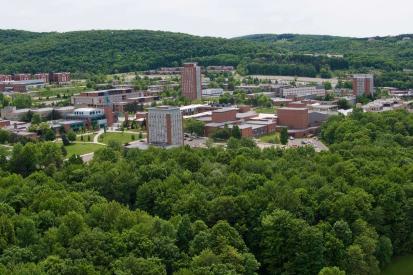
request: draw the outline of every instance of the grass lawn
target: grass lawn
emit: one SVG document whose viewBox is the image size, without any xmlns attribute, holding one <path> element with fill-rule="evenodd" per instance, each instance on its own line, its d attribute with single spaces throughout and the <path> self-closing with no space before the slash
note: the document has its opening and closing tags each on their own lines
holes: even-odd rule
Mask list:
<svg viewBox="0 0 413 275">
<path fill-rule="evenodd" d="M 94 152 L 99 149 L 103 148 L 105 146 L 103 145 L 96 144 L 90 143 L 74 143 L 65 147 L 68 153 L 66 157 L 68 158 L 73 155 L 77 154 L 78 155 L 82 155 Z"/>
<path fill-rule="evenodd" d="M 83 138 L 83 141 L 81 140 L 81 136 L 78 135 L 76 138 L 76 141 L 80 142 L 93 142 L 93 140 L 96 135 L 96 133 L 92 133 L 88 134 L 82 134 Z M 90 137 L 90 140 L 87 138 Z"/>
<path fill-rule="evenodd" d="M 259 107 L 254 110 L 258 113 L 272 114 L 275 114 L 276 110 L 276 108 L 274 107 Z"/>
<path fill-rule="evenodd" d="M 263 136 L 262 136 L 258 139 L 262 142 L 276 144 L 281 142 L 278 141 L 280 141 L 279 137 L 279 133 L 275 133 L 271 134 Z"/>
<path fill-rule="evenodd" d="M 133 141 L 131 136 L 135 136 L 135 140 L 138 140 L 138 134 L 124 133 L 118 133 L 108 132 L 106 133 L 101 135 L 99 139 L 99 142 L 106 144 L 108 144 L 110 140 L 118 141 L 119 143 L 123 144 L 128 143 Z"/>
<path fill-rule="evenodd" d="M 68 86 L 66 87 L 54 87 L 44 88 L 38 91 L 37 92 L 36 94 L 41 97 L 49 97 L 56 96 L 60 94 L 61 96 L 65 95 L 67 96 L 71 96 L 74 94 L 82 92 L 86 90 L 91 90 L 85 87 L 87 86 Z"/>
<path fill-rule="evenodd" d="M 408 256 L 397 257 L 393 258 L 391 264 L 389 265 L 385 268 L 384 269 L 381 274 L 384 275 L 412 275 L 413 273 L 413 255 L 406 255 Z"/>
</svg>

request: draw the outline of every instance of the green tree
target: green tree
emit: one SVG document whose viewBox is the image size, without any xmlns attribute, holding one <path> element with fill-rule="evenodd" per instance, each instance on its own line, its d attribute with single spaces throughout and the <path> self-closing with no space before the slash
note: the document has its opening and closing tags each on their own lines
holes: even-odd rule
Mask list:
<svg viewBox="0 0 413 275">
<path fill-rule="evenodd" d="M 197 135 L 198 136 L 203 136 L 204 134 L 204 123 L 195 119 L 187 119 L 186 121 L 185 119 L 184 126 L 185 132 L 193 134 L 191 133 L 193 133 Z"/>
<path fill-rule="evenodd" d="M 68 140 L 72 142 L 76 141 L 76 134 L 71 128 L 67 133 L 67 138 L 70 139 Z"/>
<path fill-rule="evenodd" d="M 320 275 L 345 275 L 346 273 L 346 272 L 341 270 L 337 267 L 325 267 L 317 274 Z"/>
<path fill-rule="evenodd" d="M 281 144 L 285 145 L 288 144 L 289 135 L 288 134 L 288 128 L 284 127 L 282 129 L 281 127 L 280 136 L 280 140 Z"/>
</svg>

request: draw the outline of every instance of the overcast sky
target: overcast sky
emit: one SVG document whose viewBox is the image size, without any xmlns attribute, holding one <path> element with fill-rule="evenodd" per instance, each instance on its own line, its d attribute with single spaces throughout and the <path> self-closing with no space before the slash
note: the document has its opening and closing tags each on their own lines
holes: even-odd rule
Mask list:
<svg viewBox="0 0 413 275">
<path fill-rule="evenodd" d="M 205 36 L 233 37 L 242 35 L 260 33 L 276 33 L 325 34 L 345 36 L 366 37 L 413 33 L 413 0 L 204 0 L 200 1 L 196 0 L 0 0 L 0 29 L 21 29 L 35 31 L 67 31 L 97 29 L 143 29 L 173 31 Z"/>
</svg>

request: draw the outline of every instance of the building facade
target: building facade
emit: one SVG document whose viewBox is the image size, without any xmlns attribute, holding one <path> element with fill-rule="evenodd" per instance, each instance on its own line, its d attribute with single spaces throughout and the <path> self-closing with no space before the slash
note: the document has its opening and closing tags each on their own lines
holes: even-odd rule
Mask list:
<svg viewBox="0 0 413 275">
<path fill-rule="evenodd" d="M 322 97 L 326 95 L 326 93 L 325 89 L 312 86 L 306 87 L 308 86 L 304 87 L 283 88 L 280 89 L 281 95 L 279 95 L 285 98 L 291 98 L 300 99 L 309 98 Z"/>
<path fill-rule="evenodd" d="M 357 74 L 359 75 L 354 75 L 352 80 L 353 82 L 353 92 L 355 96 L 364 96 L 362 95 L 369 96 L 373 96 L 374 94 L 374 76 L 370 74 Z"/>
<path fill-rule="evenodd" d="M 34 74 L 33 77 L 33 78 L 37 80 L 41 80 L 45 83 L 49 83 L 50 82 L 49 79 L 49 74 L 47 73 L 36 73 L 38 74 Z"/>
<path fill-rule="evenodd" d="M 50 73 L 49 78 L 51 83 L 64 84 L 69 83 L 71 80 L 71 76 L 70 72 L 60 72 L 58 73 Z"/>
<path fill-rule="evenodd" d="M 76 107 L 85 107 L 102 108 L 106 106 L 110 106 L 113 107 L 113 104 L 117 103 L 124 102 L 131 98 L 135 98 L 141 96 L 141 92 L 136 92 L 131 88 L 121 88 L 115 89 L 96 91 L 88 92 L 83 92 L 79 95 L 71 97 L 71 103 Z"/>
<path fill-rule="evenodd" d="M 201 68 L 195 63 L 185 63 L 181 75 L 181 82 L 182 96 L 191 100 L 201 99 L 202 97 Z"/>
<path fill-rule="evenodd" d="M 170 145 L 179 146 L 183 145 L 184 141 L 183 130 L 183 118 L 180 110 L 178 107 L 164 106 L 159 107 L 151 108 L 148 109 L 148 119 L 147 123 L 148 135 L 148 142 L 152 144 L 159 145 Z"/>
<path fill-rule="evenodd" d="M 29 80 L 31 79 L 31 75 L 30 74 L 22 73 L 21 74 L 17 74 L 13 75 L 13 80 L 18 81 L 24 81 Z"/>
</svg>

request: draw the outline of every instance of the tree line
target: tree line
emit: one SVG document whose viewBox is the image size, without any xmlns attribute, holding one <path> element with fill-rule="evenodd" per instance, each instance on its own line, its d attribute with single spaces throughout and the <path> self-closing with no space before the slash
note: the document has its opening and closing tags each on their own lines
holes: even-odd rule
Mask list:
<svg viewBox="0 0 413 275">
<path fill-rule="evenodd" d="M 356 109 L 350 117 L 334 116 L 322 128 L 321 136 L 330 147 L 330 151 L 317 153 L 310 147 L 292 149 L 258 148 L 252 140 L 231 138 L 225 149 L 221 147 L 198 149 L 184 147 L 171 149 L 125 150 L 115 143 L 96 152 L 93 161 L 87 165 L 76 155 L 65 162 L 59 144 L 49 142 L 17 144 L 11 152 L 2 149 L 0 161 L 0 273 L 5 274 L 306 274 L 378 274 L 394 255 L 412 253 L 413 232 L 413 114 L 402 111 L 371 114 Z"/>
</svg>

